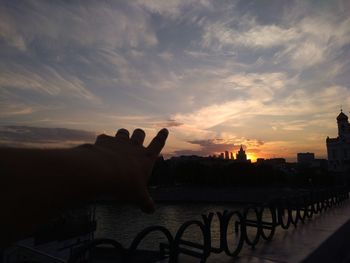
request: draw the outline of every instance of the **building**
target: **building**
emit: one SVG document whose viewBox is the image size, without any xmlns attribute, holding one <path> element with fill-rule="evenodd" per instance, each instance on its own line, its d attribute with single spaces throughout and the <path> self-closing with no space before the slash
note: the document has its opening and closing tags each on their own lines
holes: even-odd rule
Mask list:
<svg viewBox="0 0 350 263">
<path fill-rule="evenodd" d="M 320 170 L 321 171 L 326 171 L 327 169 L 328 161 L 325 159 L 323 159 L 315 158 L 315 154 L 313 153 L 305 152 L 307 153 L 298 153 L 297 156 L 297 162 L 299 167 L 307 167 Z"/>
<path fill-rule="evenodd" d="M 349 171 L 350 163 L 350 125 L 348 120 L 348 116 L 341 111 L 337 117 L 338 133 L 338 137 L 332 138 L 327 137 L 326 141 L 328 158 L 328 169 L 332 172 L 346 175 Z"/>
<path fill-rule="evenodd" d="M 229 158 L 229 152 L 227 151 L 225 151 L 225 159 L 228 160 Z"/>
<path fill-rule="evenodd" d="M 287 161 L 283 158 L 269 158 L 271 159 L 266 159 L 262 162 L 265 164 L 272 165 L 270 166 L 277 167 L 281 167 L 285 166 L 286 162 Z"/>
<path fill-rule="evenodd" d="M 315 159 L 315 154 L 313 153 L 307 152 L 305 153 L 297 153 L 297 160 L 298 164 L 302 164 L 303 166 L 303 164 L 307 165 L 308 164 L 312 164 Z"/>
<path fill-rule="evenodd" d="M 236 157 L 236 161 L 241 162 L 247 162 L 247 156 L 244 150 L 243 149 L 242 145 L 241 144 L 240 150 L 237 152 Z"/>
<path fill-rule="evenodd" d="M 234 160 L 234 157 L 232 152 L 230 152 L 230 159 L 233 160 Z"/>
<path fill-rule="evenodd" d="M 263 158 L 257 158 L 256 163 L 260 165 L 263 164 L 264 164 L 265 159 Z"/>
</svg>

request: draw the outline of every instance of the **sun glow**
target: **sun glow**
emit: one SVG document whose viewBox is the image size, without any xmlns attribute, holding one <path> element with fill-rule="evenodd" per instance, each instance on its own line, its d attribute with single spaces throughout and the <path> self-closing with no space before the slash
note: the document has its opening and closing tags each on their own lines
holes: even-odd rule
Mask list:
<svg viewBox="0 0 350 263">
<path fill-rule="evenodd" d="M 247 159 L 249 159 L 253 162 L 256 162 L 257 158 L 257 156 L 253 153 L 247 153 Z"/>
</svg>

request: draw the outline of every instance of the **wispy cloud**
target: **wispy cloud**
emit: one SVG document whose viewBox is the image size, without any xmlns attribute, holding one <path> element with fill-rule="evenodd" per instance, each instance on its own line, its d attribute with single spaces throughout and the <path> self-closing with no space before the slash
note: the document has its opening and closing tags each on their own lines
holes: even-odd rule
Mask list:
<svg viewBox="0 0 350 263">
<path fill-rule="evenodd" d="M 128 5 L 128 11 L 126 14 L 122 4 L 107 2 L 94 3 L 90 2 L 83 6 L 78 3 L 60 1 L 52 3 L 44 1 L 29 1 L 25 3 L 19 3 L 15 1 L 10 3 L 2 4 L 1 13 L 2 20 L 1 24 L 4 29 L 2 36 L 6 41 L 16 47 L 23 49 L 23 45 L 27 46 L 40 39 L 48 44 L 46 46 L 56 50 L 68 47 L 71 45 L 77 45 L 85 47 L 92 46 L 110 47 L 112 48 L 126 46 L 137 47 L 141 45 L 153 45 L 157 44 L 157 39 L 150 25 L 146 15 L 135 5 Z M 91 17 L 97 17 L 97 19 L 91 19 Z"/>
<path fill-rule="evenodd" d="M 234 29 L 233 25 L 237 22 L 237 18 L 233 20 L 231 18 L 227 21 L 214 23 L 215 24 L 208 23 L 205 28 L 205 32 L 203 36 L 203 46 L 208 47 L 223 48 L 229 46 L 240 46 L 258 48 L 270 48 L 285 45 L 298 38 L 298 34 L 295 28 L 284 28 L 274 25 L 257 25 L 254 19 L 243 16 L 241 19 L 246 21 L 241 21 L 240 24 L 245 24 L 249 26 L 243 30 Z"/>
<path fill-rule="evenodd" d="M 338 16 L 325 12 L 316 13 L 312 12 L 313 6 L 308 6 L 309 13 L 301 18 L 299 8 L 295 8 L 292 12 L 297 14 L 288 14 L 280 19 L 280 24 L 259 24 L 253 14 L 244 14 L 231 17 L 216 22 L 208 21 L 204 27 L 204 32 L 202 40 L 202 45 L 207 48 L 214 49 L 232 49 L 243 48 L 256 50 L 257 49 L 275 49 L 275 63 L 287 62 L 292 69 L 304 69 L 321 63 L 331 59 L 338 55 L 344 45 L 350 44 L 350 19 L 344 15 Z"/>
<path fill-rule="evenodd" d="M 173 119 L 169 119 L 163 122 L 160 122 L 156 124 L 156 127 L 177 127 L 182 125 L 184 124 Z"/>
<path fill-rule="evenodd" d="M 82 81 L 74 76 L 69 76 L 68 74 L 60 73 L 52 67 L 44 66 L 40 68 L 41 72 L 32 71 L 28 68 L 16 66 L 14 68 L 0 72 L 0 86 L 10 89 L 21 89 L 26 90 L 28 89 L 40 93 L 47 94 L 53 96 L 70 96 L 86 100 L 97 103 L 99 102 L 99 98 L 87 89 Z"/>
<path fill-rule="evenodd" d="M 61 146 L 69 147 L 77 145 L 84 143 L 93 143 L 96 137 L 96 133 L 82 130 L 78 130 L 62 128 L 49 128 L 26 126 L 0 126 L 0 143 L 2 146 L 21 147 L 38 147 L 42 148 L 53 147 L 63 147 Z"/>
</svg>

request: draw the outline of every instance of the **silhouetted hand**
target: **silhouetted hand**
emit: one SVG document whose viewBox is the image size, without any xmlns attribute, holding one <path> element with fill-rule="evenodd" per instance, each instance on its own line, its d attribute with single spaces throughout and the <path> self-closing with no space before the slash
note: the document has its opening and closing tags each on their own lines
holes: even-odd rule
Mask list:
<svg viewBox="0 0 350 263">
<path fill-rule="evenodd" d="M 130 139 L 128 130 L 120 129 L 114 137 L 103 135 L 98 136 L 94 145 L 87 144 L 67 149 L 44 149 L 0 148 L 0 163 L 1 177 L 0 205 L 3 212 L 0 218 L 0 248 L 8 246 L 12 242 L 28 237 L 34 233 L 36 228 L 67 209 L 77 207 L 87 203 L 100 194 L 113 194 L 116 200 L 125 203 L 132 203 L 140 207 L 144 212 L 153 212 L 154 204 L 147 190 L 147 183 L 152 171 L 153 166 L 166 141 L 168 134 L 167 129 L 162 129 L 147 147 L 143 146 L 145 135 L 144 131 L 136 128 Z"/>
<path fill-rule="evenodd" d="M 99 189 L 101 193 L 106 193 L 116 195 L 119 200 L 129 202 L 141 207 L 144 212 L 150 213 L 154 211 L 154 203 L 147 190 L 147 184 L 155 162 L 165 144 L 168 134 L 168 129 L 162 129 L 151 142 L 148 147 L 144 147 L 143 144 L 145 137 L 145 132 L 139 128 L 135 130 L 130 138 L 129 133 L 126 129 L 119 129 L 115 137 L 103 134 L 98 136 L 95 143 L 96 150 L 102 155 L 104 160 L 107 165 L 106 169 L 103 173 L 102 183 Z"/>
</svg>

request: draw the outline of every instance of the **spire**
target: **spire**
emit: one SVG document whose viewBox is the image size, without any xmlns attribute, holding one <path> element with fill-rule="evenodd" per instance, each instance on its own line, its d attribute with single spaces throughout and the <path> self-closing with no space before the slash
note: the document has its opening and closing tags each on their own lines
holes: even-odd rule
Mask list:
<svg viewBox="0 0 350 263">
<path fill-rule="evenodd" d="M 236 160 L 240 162 L 245 162 L 247 161 L 247 157 L 245 152 L 243 148 L 243 146 L 241 143 L 240 149 L 237 153 L 236 156 Z"/>
<path fill-rule="evenodd" d="M 337 121 L 344 121 L 342 120 L 348 121 L 348 116 L 344 114 L 342 108 L 340 113 L 337 117 Z"/>
</svg>

